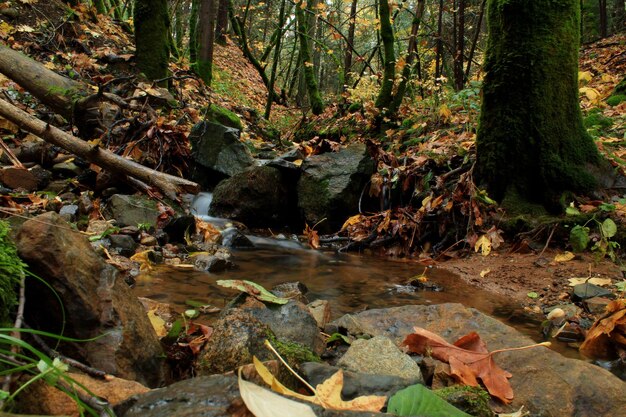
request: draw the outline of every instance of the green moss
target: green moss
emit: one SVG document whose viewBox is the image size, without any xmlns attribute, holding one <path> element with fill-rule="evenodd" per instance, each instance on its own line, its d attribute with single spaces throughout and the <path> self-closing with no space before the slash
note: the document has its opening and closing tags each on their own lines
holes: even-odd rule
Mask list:
<svg viewBox="0 0 626 417">
<path fill-rule="evenodd" d="M 320 362 L 321 360 L 319 356 L 314 353 L 307 347 L 297 343 L 278 340 L 273 334 L 268 334 L 268 340 L 284 359 L 293 367 L 305 362 Z"/>
<path fill-rule="evenodd" d="M 357 102 L 350 104 L 350 106 L 348 108 L 348 112 L 350 113 L 354 113 L 362 110 L 363 108 L 363 104 L 359 102 Z"/>
<path fill-rule="evenodd" d="M 135 2 L 134 16 L 136 53 L 137 65 L 140 71 L 145 74 L 149 80 L 153 80 L 165 78 L 168 74 L 169 50 L 169 20 L 167 4 L 166 0 L 144 0 Z"/>
<path fill-rule="evenodd" d="M 509 189 L 513 189 L 525 199 L 551 206 L 565 190 L 580 192 L 595 188 L 597 183 L 593 175 L 583 167 L 590 166 L 602 166 L 603 162 L 592 139 L 584 128 L 578 100 L 578 54 L 580 6 L 578 0 L 488 0 L 489 38 L 485 63 L 486 73 L 483 90 L 483 99 L 477 139 L 476 178 L 496 200 L 502 200 Z"/>
<path fill-rule="evenodd" d="M 612 94 L 613 96 L 618 95 L 626 95 L 626 76 L 622 81 L 617 84 Z"/>
<path fill-rule="evenodd" d="M 17 296 L 16 289 L 23 274 L 26 265 L 21 261 L 17 254 L 17 250 L 9 235 L 10 229 L 9 225 L 5 221 L 0 221 L 0 326 L 5 326 L 10 325 L 9 321 L 10 315 L 17 302 Z"/>
<path fill-rule="evenodd" d="M 475 417 L 492 417 L 496 414 L 489 407 L 490 396 L 485 390 L 480 387 L 476 387 L 461 385 L 456 385 L 432 391 L 438 396 L 459 409 Z"/>
<path fill-rule="evenodd" d="M 610 118 L 606 117 L 602 114 L 597 112 L 593 112 L 584 119 L 584 126 L 588 129 L 592 127 L 598 127 L 602 129 L 610 128 L 613 124 L 613 122 Z"/>
<path fill-rule="evenodd" d="M 611 106 L 616 106 L 626 101 L 626 94 L 620 94 L 616 95 L 613 95 L 606 99 L 606 103 Z"/>
<path fill-rule="evenodd" d="M 208 110 L 207 115 L 207 120 L 213 122 L 221 124 L 225 126 L 235 128 L 242 131 L 243 127 L 240 118 L 233 112 L 223 107 L 213 104 L 211 104 Z"/>
</svg>

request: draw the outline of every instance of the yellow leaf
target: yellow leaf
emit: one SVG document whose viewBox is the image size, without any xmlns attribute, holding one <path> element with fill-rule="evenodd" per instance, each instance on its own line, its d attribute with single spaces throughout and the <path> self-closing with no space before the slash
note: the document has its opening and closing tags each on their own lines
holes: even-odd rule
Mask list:
<svg viewBox="0 0 626 417">
<path fill-rule="evenodd" d="M 492 271 L 488 268 L 489 269 L 485 269 L 480 272 L 481 279 L 482 278 L 483 278 L 491 272 Z"/>
<path fill-rule="evenodd" d="M 613 78 L 612 76 L 607 74 L 603 74 L 601 78 L 601 81 L 605 83 L 609 83 L 613 82 Z"/>
<path fill-rule="evenodd" d="M 298 159 L 294 161 L 293 160 L 293 164 L 298 167 L 300 167 L 302 165 L 303 161 L 302 159 Z"/>
<path fill-rule="evenodd" d="M 593 74 L 592 73 L 588 71 L 583 71 L 585 72 L 580 72 L 578 73 L 578 77 L 579 83 L 582 83 L 583 85 L 590 82 L 592 80 L 593 76 Z"/>
<path fill-rule="evenodd" d="M 583 87 L 579 89 L 579 92 L 583 94 L 587 97 L 587 99 L 594 103 L 599 102 L 600 97 L 600 93 L 595 89 L 588 87 Z"/>
<path fill-rule="evenodd" d="M 554 259 L 555 262 L 567 262 L 575 258 L 575 255 L 571 252 L 567 251 L 563 253 L 556 255 Z"/>
<path fill-rule="evenodd" d="M 361 217 L 363 217 L 359 214 L 352 216 L 345 221 L 340 231 L 342 231 L 349 227 L 349 226 L 357 224 L 361 221 Z"/>
<path fill-rule="evenodd" d="M 155 314 L 155 309 L 150 309 L 147 313 L 150 322 L 156 333 L 158 338 L 161 338 L 167 335 L 168 332 L 166 328 L 166 322 L 160 317 Z"/>
<path fill-rule="evenodd" d="M 611 285 L 612 281 L 610 278 L 606 278 L 595 277 L 591 278 L 572 278 L 568 279 L 569 283 L 569 286 L 575 286 L 581 284 L 588 283 L 600 286 L 604 286 Z"/>
<path fill-rule="evenodd" d="M 480 249 L 482 255 L 484 256 L 488 256 L 490 254 L 492 245 L 490 240 L 488 236 L 487 235 L 483 235 L 476 241 L 474 249 L 477 253 Z"/>
<path fill-rule="evenodd" d="M 445 121 L 449 120 L 452 115 L 452 113 L 450 109 L 448 108 L 446 104 L 442 104 L 439 108 L 439 116 L 445 120 Z"/>
</svg>

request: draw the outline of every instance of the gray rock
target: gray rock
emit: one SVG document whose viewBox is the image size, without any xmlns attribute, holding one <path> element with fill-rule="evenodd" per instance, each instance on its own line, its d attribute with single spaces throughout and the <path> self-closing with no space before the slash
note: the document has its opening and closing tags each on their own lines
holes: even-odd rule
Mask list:
<svg viewBox="0 0 626 417">
<path fill-rule="evenodd" d="M 330 303 L 326 300 L 316 300 L 306 305 L 312 315 L 316 321 L 320 329 L 324 329 L 326 325 L 330 322 L 331 314 L 331 310 Z"/>
<path fill-rule="evenodd" d="M 244 145 L 239 139 L 239 130 L 221 125 L 216 123 L 206 122 L 200 122 L 193 127 L 189 135 L 189 139 L 192 149 L 192 156 L 197 163 L 201 166 L 225 175 L 229 177 L 241 172 L 253 165 L 253 159 Z"/>
<path fill-rule="evenodd" d="M 199 255 L 194 258 L 194 266 L 196 270 L 203 271 L 213 273 L 221 272 L 233 267 L 234 267 L 234 263 L 225 257 L 219 255 L 219 253 L 214 255 Z"/>
<path fill-rule="evenodd" d="M 379 375 L 353 372 L 344 370 L 344 383 L 342 391 L 342 398 L 346 400 L 350 400 L 362 395 L 382 395 L 391 396 L 396 392 L 418 382 L 415 378 L 407 379 L 396 376 L 386 375 Z M 300 365 L 300 371 L 306 380 L 314 387 L 323 382 L 337 372 L 341 368 L 322 363 L 307 362 Z"/>
<path fill-rule="evenodd" d="M 308 292 L 308 287 L 304 283 L 297 281 L 292 282 L 288 282 L 282 283 L 276 285 L 271 288 L 271 292 L 276 295 L 280 297 L 292 299 L 300 301 L 304 304 L 308 304 L 308 299 L 307 301 L 306 295 Z"/>
<path fill-rule="evenodd" d="M 580 360 L 565 358 L 558 353 L 544 347 L 526 350 L 500 353 L 495 357 L 495 362 L 513 375 L 510 380 L 515 397 L 510 406 L 512 410 L 517 410 L 523 405 L 536 417 L 612 416 L 623 415 L 626 408 L 626 383 L 600 367 Z M 489 350 L 529 345 L 535 342 L 508 326 L 493 318 L 459 304 L 442 304 L 429 306 L 409 306 L 365 311 L 356 315 L 347 315 L 335 321 L 336 325 L 346 328 L 352 333 L 361 333 L 385 336 L 400 344 L 416 325 L 436 333 L 451 342 L 475 330 L 486 343 Z"/>
<path fill-rule="evenodd" d="M 198 377 L 178 382 L 167 387 L 136 396 L 115 407 L 116 416 L 123 417 L 230 417 L 234 416 L 243 417 L 254 417 L 247 409 L 240 396 L 237 379 L 235 375 L 214 375 Z M 325 410 L 320 407 L 309 404 L 318 417 L 381 417 L 388 416 L 390 414 L 347 411 Z M 277 412 L 276 417 L 282 417 Z"/>
<path fill-rule="evenodd" d="M 77 166 L 74 162 L 68 161 L 64 162 L 58 163 L 52 166 L 52 173 L 63 178 L 68 178 L 80 175 L 83 172 L 81 168 Z"/>
<path fill-rule="evenodd" d="M 238 229 L 234 227 L 229 227 L 221 232 L 222 238 L 222 245 L 228 248 L 247 248 L 254 247 L 254 244 Z"/>
<path fill-rule="evenodd" d="M 573 291 L 573 296 L 575 300 L 585 300 L 596 297 L 600 297 L 613 296 L 612 292 L 607 289 L 597 285 L 589 283 L 577 284 L 579 285 L 574 286 Z"/>
<path fill-rule="evenodd" d="M 119 253 L 123 256 L 129 257 L 133 255 L 138 245 L 132 236 L 123 234 L 114 234 L 108 236 L 112 246 L 118 249 Z"/>
<path fill-rule="evenodd" d="M 302 174 L 298 183 L 298 204 L 304 214 L 306 221 L 312 225 L 325 218 L 328 220 L 319 225 L 325 231 L 338 229 L 349 216 L 358 212 L 359 200 L 364 189 L 374 170 L 374 162 L 368 154 L 365 145 L 357 144 L 335 153 L 327 153 L 310 157 L 302 163 Z"/>
<path fill-rule="evenodd" d="M 199 375 L 222 373 L 234 370 L 241 366 L 252 362 L 252 357 L 255 356 L 261 360 L 273 359 L 272 354 L 264 345 L 264 341 L 273 334 L 271 329 L 266 325 L 247 312 L 235 309 L 227 311 L 213 326 L 214 330 L 211 336 L 211 342 L 206 345 L 199 355 L 197 369 Z"/>
<path fill-rule="evenodd" d="M 296 300 L 290 300 L 287 304 L 281 305 L 268 303 L 264 303 L 251 296 L 246 296 L 237 298 L 235 303 L 231 303 L 230 308 L 247 312 L 261 322 L 267 325 L 279 339 L 298 343 L 307 347 L 319 355 L 323 350 L 325 345 L 317 327 L 317 323 L 303 303 Z"/>
<path fill-rule="evenodd" d="M 136 196 L 116 194 L 111 196 L 105 211 L 110 217 L 116 220 L 117 226 L 136 226 L 139 224 L 145 224 L 156 225 L 159 214 L 155 201 L 145 196 Z"/>
<path fill-rule="evenodd" d="M 71 223 L 76 221 L 77 215 L 79 210 L 78 209 L 78 205 L 70 204 L 72 205 L 64 205 L 59 211 L 59 215 L 66 221 Z"/>
<path fill-rule="evenodd" d="M 86 237 L 72 231 L 67 223 L 56 213 L 48 212 L 24 223 L 18 234 L 16 242 L 20 257 L 29 264 L 30 270 L 45 280 L 61 298 L 66 313 L 63 319 L 57 299 L 51 295 L 51 289 L 34 280 L 29 284 L 26 320 L 33 327 L 53 333 L 59 333 L 61 323 L 65 320 L 64 336 L 80 339 L 97 339 L 78 343 L 63 342 L 59 349 L 68 356 L 83 361 L 96 368 L 122 378 L 134 380 L 153 387 L 162 383 L 164 374 L 162 349 L 148 318 L 140 303 L 114 267 L 105 263 L 92 249 Z"/>
<path fill-rule="evenodd" d="M 219 183 L 214 191 L 209 213 L 212 216 L 220 217 L 237 220 L 249 226 L 265 227 L 279 224 L 296 211 L 295 202 L 290 206 L 289 191 L 283 180 L 282 174 L 276 168 L 265 167 L 255 167 L 234 176 Z"/>
<path fill-rule="evenodd" d="M 414 381 L 413 383 L 423 383 L 423 380 L 420 369 L 416 362 L 398 348 L 389 338 L 382 336 L 376 336 L 369 340 L 363 339 L 358 339 L 353 342 L 346 353 L 342 356 L 338 362 L 339 366 L 350 371 L 370 374 L 395 376 Z"/>
</svg>

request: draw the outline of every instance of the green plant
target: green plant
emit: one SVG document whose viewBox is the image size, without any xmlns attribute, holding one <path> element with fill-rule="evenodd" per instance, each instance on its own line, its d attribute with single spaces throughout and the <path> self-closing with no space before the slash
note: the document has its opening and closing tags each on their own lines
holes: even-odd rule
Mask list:
<svg viewBox="0 0 626 417">
<path fill-rule="evenodd" d="M 8 223 L 0 220 L 0 326 L 8 323 L 10 313 L 17 304 L 17 297 L 16 288 L 18 287 L 20 280 L 24 275 L 26 265 L 21 261 L 17 254 L 17 250 L 9 235 L 10 229 Z"/>
<path fill-rule="evenodd" d="M 594 215 L 582 225 L 576 225 L 571 229 L 569 239 L 572 249 L 576 252 L 581 252 L 585 250 L 591 242 L 594 242 L 591 251 L 596 253 L 602 258 L 608 255 L 612 262 L 616 260 L 616 251 L 620 246 L 618 242 L 611 240 L 617 234 L 617 226 L 610 216 L 601 221 Z M 615 210 L 615 206 L 608 204 L 604 204 L 599 206 L 600 211 L 609 212 Z M 571 206 L 566 209 L 566 214 L 571 215 L 580 215 L 577 209 Z M 595 226 L 597 232 L 592 234 L 589 225 Z"/>
</svg>

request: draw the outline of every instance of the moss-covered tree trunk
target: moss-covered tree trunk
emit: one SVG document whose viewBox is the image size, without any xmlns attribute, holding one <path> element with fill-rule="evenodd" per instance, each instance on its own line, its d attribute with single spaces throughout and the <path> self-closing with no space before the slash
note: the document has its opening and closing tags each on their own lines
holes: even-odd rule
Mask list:
<svg viewBox="0 0 626 417">
<path fill-rule="evenodd" d="M 596 186 L 596 181 L 590 173 L 601 165 L 601 159 L 593 141 L 584 129 L 579 105 L 577 80 L 580 8 L 579 0 L 488 0 L 489 41 L 486 54 L 482 109 L 477 139 L 476 177 L 479 183 L 485 185 L 490 195 L 499 201 L 508 195 L 518 195 L 526 200 L 539 202 L 553 209 L 564 191 L 588 191 Z"/>
<path fill-rule="evenodd" d="M 190 63 L 193 67 L 197 62 L 198 46 L 198 17 L 200 5 L 200 0 L 192 0 L 192 3 L 189 20 L 189 57 Z"/>
<path fill-rule="evenodd" d="M 198 35 L 199 39 L 199 54 L 196 68 L 196 72 L 205 83 L 210 86 L 212 78 L 212 68 L 214 47 L 215 31 L 215 25 L 218 5 L 217 0 L 202 0 L 199 12 L 199 31 Z"/>
<path fill-rule="evenodd" d="M 169 20 L 167 4 L 167 0 L 135 0 L 134 19 L 136 54 L 137 66 L 141 72 L 145 74 L 148 79 L 153 80 L 161 79 L 166 77 L 168 73 L 169 47 L 170 43 L 169 34 Z"/>
<path fill-rule="evenodd" d="M 376 107 L 380 109 L 389 108 L 393 99 L 393 89 L 395 77 L 395 62 L 394 37 L 393 28 L 391 24 L 390 8 L 388 0 L 379 0 L 380 35 L 382 40 L 384 55 L 384 67 L 382 84 L 376 102 Z"/>
<path fill-rule="evenodd" d="M 308 42 L 307 35 L 308 31 L 307 20 L 302 5 L 302 0 L 300 0 L 296 6 L 296 14 L 298 26 L 298 34 L 300 49 L 300 60 L 303 69 L 306 85 L 308 95 L 312 113 L 316 115 L 321 114 L 324 108 L 324 104 L 320 94 L 315 74 L 315 70 L 313 66 L 311 53 Z"/>
</svg>

